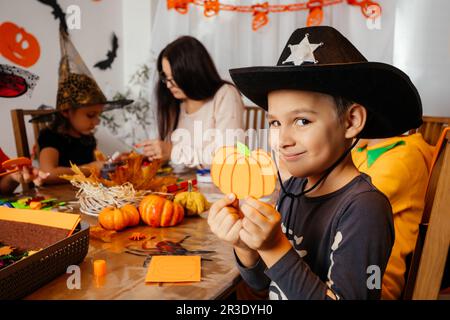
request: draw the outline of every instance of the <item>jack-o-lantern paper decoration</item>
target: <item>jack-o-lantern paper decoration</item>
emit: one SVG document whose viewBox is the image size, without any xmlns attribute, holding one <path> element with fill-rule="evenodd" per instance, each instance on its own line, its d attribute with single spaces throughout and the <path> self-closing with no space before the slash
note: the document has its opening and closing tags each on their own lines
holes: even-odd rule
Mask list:
<svg viewBox="0 0 450 320">
<path fill-rule="evenodd" d="M 268 153 L 262 150 L 255 150 L 251 152 L 245 145 L 238 143 L 237 147 L 225 146 L 218 149 L 214 156 L 211 168 L 211 175 L 213 183 L 225 194 L 234 193 L 238 199 L 243 199 L 249 196 L 257 199 L 271 194 L 275 190 L 277 176 L 275 167 L 271 157 Z"/>
<path fill-rule="evenodd" d="M 24 28 L 22 28 L 11 22 L 5 22 L 0 25 L 0 54 L 7 59 L 16 64 L 27 68 L 35 64 L 39 60 L 40 54 L 40 46 L 38 40 L 31 34 L 26 32 Z"/>
</svg>

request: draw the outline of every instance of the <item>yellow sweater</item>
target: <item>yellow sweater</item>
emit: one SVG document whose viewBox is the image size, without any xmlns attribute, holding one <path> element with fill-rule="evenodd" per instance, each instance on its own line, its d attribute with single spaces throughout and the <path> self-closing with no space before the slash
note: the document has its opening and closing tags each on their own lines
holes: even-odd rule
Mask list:
<svg viewBox="0 0 450 320">
<path fill-rule="evenodd" d="M 411 135 L 386 139 L 379 143 L 369 147 L 365 146 L 355 149 L 352 153 L 353 160 L 357 168 L 371 177 L 374 185 L 389 198 L 394 216 L 395 240 L 391 255 L 382 281 L 382 299 L 399 299 L 403 290 L 406 267 L 405 257 L 414 250 L 418 233 L 418 228 L 424 207 L 424 201 L 433 152 L 433 148 L 424 141 L 420 133 Z"/>
</svg>

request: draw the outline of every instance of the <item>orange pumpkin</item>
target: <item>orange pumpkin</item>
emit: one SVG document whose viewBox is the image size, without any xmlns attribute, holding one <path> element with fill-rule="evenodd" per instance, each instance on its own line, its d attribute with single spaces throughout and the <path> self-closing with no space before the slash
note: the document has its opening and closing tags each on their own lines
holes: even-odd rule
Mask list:
<svg viewBox="0 0 450 320">
<path fill-rule="evenodd" d="M 135 226 L 139 224 L 140 222 L 140 216 L 139 212 L 135 206 L 131 204 L 127 204 L 121 207 L 121 210 L 127 214 L 129 219 L 129 222 L 128 226 Z"/>
<path fill-rule="evenodd" d="M 211 175 L 213 183 L 225 194 L 232 193 L 236 194 L 238 199 L 243 199 L 249 196 L 253 197 L 257 199 L 271 194 L 275 190 L 277 176 L 275 167 L 271 157 L 268 153 L 262 150 L 255 150 L 251 152 L 245 145 L 238 143 L 237 147 L 226 146 L 218 149 L 214 156 L 211 168 Z"/>
<path fill-rule="evenodd" d="M 112 230 L 119 231 L 125 228 L 129 225 L 130 221 L 130 217 L 129 217 L 128 213 L 118 208 L 110 207 L 105 207 L 101 212 L 98 217 L 98 221 L 103 228 L 107 230 Z"/>
<path fill-rule="evenodd" d="M 22 28 L 11 22 L 5 22 L 0 25 L 0 53 L 7 59 L 18 65 L 28 68 L 36 63 L 40 56 L 40 46 L 38 41 L 32 34 L 28 33 Z"/>
<path fill-rule="evenodd" d="M 165 227 L 174 226 L 180 223 L 184 218 L 184 210 L 182 206 L 167 199 L 163 197 L 155 195 L 150 195 L 143 198 L 139 206 L 139 210 L 142 221 L 148 225 L 152 227 Z"/>
</svg>

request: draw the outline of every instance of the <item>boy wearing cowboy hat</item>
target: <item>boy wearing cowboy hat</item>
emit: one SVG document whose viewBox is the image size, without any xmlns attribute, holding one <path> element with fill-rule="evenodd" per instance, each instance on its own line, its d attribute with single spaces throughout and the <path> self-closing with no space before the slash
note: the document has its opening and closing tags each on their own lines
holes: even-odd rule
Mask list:
<svg viewBox="0 0 450 320">
<path fill-rule="evenodd" d="M 240 273 L 249 286 L 257 290 L 269 289 L 269 299 L 379 299 L 381 294 L 381 280 L 389 258 L 394 240 L 394 232 L 391 207 L 387 198 L 372 185 L 370 177 L 359 172 L 353 163 L 350 152 L 360 138 L 380 138 L 393 136 L 420 126 L 422 113 L 420 97 L 406 74 L 387 64 L 368 62 L 350 42 L 336 30 L 330 27 L 310 27 L 296 30 L 291 36 L 275 67 L 251 67 L 230 70 L 231 77 L 244 95 L 268 112 L 268 119 L 271 130 L 272 147 L 292 177 L 284 183 L 276 208 L 249 197 L 239 209 L 232 194 L 214 204 L 210 210 L 208 221 L 213 232 L 223 239 L 233 244 Z"/>
</svg>

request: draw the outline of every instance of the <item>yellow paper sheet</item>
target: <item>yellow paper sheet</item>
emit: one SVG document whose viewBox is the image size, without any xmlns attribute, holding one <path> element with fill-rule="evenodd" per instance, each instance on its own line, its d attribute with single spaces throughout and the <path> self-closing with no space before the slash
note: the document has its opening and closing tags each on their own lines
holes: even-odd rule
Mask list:
<svg viewBox="0 0 450 320">
<path fill-rule="evenodd" d="M 28 223 L 52 227 L 64 229 L 68 229 L 68 236 L 70 236 L 80 221 L 81 219 L 79 214 L 71 214 L 58 212 L 39 210 L 17 209 L 0 206 L 0 220 Z"/>
<path fill-rule="evenodd" d="M 197 282 L 201 280 L 201 256 L 153 256 L 150 263 L 145 281 L 150 282 Z"/>
</svg>

